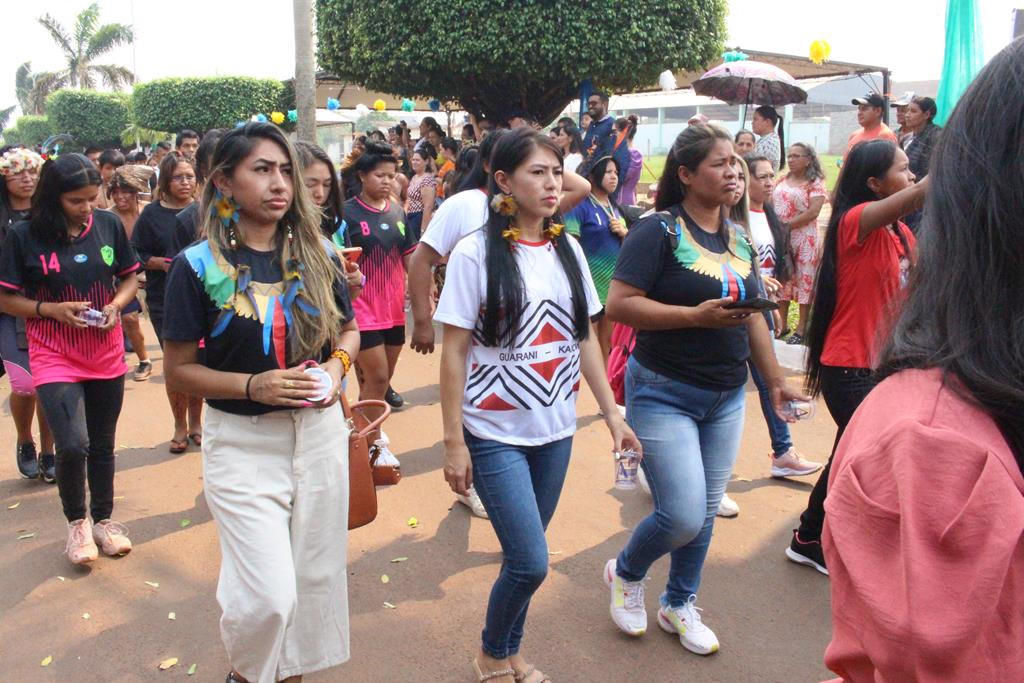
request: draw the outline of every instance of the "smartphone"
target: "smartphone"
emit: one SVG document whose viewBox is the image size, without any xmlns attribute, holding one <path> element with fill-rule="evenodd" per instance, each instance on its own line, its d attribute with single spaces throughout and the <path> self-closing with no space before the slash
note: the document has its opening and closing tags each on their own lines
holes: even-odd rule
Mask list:
<svg viewBox="0 0 1024 683">
<path fill-rule="evenodd" d="M 345 248 L 341 250 L 341 254 L 349 263 L 356 263 L 361 256 L 362 252 L 362 247 L 351 247 L 349 248 Z"/>
<path fill-rule="evenodd" d="M 779 307 L 778 303 L 762 297 L 755 297 L 726 304 L 723 308 L 728 309 L 734 309 L 747 308 L 761 311 L 768 310 L 777 310 Z"/>
</svg>

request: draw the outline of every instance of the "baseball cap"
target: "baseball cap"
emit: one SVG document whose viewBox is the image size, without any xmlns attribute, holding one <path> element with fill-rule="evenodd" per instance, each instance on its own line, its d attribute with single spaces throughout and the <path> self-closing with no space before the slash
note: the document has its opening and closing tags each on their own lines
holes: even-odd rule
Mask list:
<svg viewBox="0 0 1024 683">
<path fill-rule="evenodd" d="M 894 107 L 907 106 L 909 105 L 915 96 L 915 91 L 905 91 L 901 97 L 897 100 L 891 102 L 890 106 Z"/>
<path fill-rule="evenodd" d="M 868 93 L 862 97 L 852 99 L 852 104 L 857 105 L 867 104 L 874 107 L 885 107 L 885 102 L 883 97 L 880 93 Z"/>
</svg>

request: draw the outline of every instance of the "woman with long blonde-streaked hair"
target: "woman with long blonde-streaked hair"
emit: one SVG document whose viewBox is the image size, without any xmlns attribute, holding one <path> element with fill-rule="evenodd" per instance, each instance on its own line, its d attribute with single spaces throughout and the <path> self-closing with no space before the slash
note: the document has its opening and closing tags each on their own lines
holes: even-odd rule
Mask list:
<svg viewBox="0 0 1024 683">
<path fill-rule="evenodd" d="M 164 330 L 168 387 L 208 399 L 203 442 L 204 491 L 221 539 L 222 563 L 217 596 L 223 611 L 221 631 L 233 669 L 227 680 L 265 683 L 287 680 L 346 661 L 349 657 L 346 570 L 348 492 L 346 427 L 338 401 L 343 379 L 359 349 L 359 336 L 339 261 L 321 231 L 321 217 L 304 184 L 293 179 L 301 171 L 296 151 L 275 125 L 253 122 L 227 133 L 217 147 L 200 209 L 204 238 L 176 256 L 169 275 Z M 199 339 L 206 339 L 202 358 L 198 347 Z"/>
</svg>

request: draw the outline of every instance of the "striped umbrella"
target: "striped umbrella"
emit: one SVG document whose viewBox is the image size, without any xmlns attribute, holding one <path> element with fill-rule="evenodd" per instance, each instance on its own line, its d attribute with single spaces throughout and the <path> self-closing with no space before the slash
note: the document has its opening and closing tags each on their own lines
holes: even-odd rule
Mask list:
<svg viewBox="0 0 1024 683">
<path fill-rule="evenodd" d="M 778 106 L 806 102 L 807 94 L 787 72 L 771 64 L 749 60 L 728 61 L 708 71 L 693 83 L 694 93 L 722 100 L 729 104 L 746 104 Z"/>
</svg>

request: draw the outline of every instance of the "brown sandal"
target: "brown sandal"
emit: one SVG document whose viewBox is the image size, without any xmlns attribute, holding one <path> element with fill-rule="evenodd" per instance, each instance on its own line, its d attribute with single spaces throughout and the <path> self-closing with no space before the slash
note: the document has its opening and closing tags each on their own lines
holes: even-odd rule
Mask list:
<svg viewBox="0 0 1024 683">
<path fill-rule="evenodd" d="M 170 443 L 169 452 L 175 454 L 179 454 L 183 453 L 187 450 L 189 442 L 187 436 L 185 439 L 179 440 L 171 439 Z"/>
<path fill-rule="evenodd" d="M 187 438 L 191 440 L 196 446 L 201 447 L 202 445 L 202 433 L 198 432 L 188 433 Z"/>
<path fill-rule="evenodd" d="M 496 671 L 486 673 L 482 671 L 478 662 L 475 658 L 472 663 L 477 677 L 478 683 L 483 683 L 490 680 L 507 676 L 511 676 L 515 679 L 515 670 L 511 667 Z"/>
</svg>

